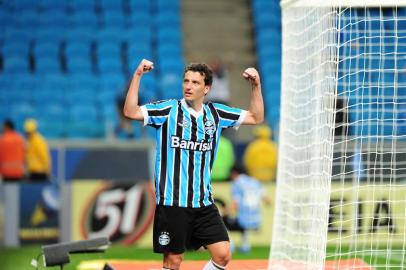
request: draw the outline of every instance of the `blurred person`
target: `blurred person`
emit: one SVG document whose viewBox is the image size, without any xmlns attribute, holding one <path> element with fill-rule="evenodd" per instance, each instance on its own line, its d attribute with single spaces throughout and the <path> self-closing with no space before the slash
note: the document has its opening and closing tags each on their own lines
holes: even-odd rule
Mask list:
<svg viewBox="0 0 406 270">
<path fill-rule="evenodd" d="M 277 157 L 277 145 L 273 142 L 271 138 L 272 134 L 272 130 L 266 125 L 262 125 L 254 128 L 254 133 L 255 139 L 249 143 L 243 155 L 244 165 L 247 170 L 249 175 L 261 181 L 266 181 L 275 180 L 276 175 Z"/>
<path fill-rule="evenodd" d="M 235 161 L 234 148 L 232 142 L 227 138 L 220 134 L 220 136 L 217 153 L 212 169 L 211 177 L 212 181 L 225 181 L 229 180 L 230 175 L 230 171 Z"/>
<path fill-rule="evenodd" d="M 5 120 L 3 126 L 3 132 L 0 138 L 0 174 L 3 180 L 9 182 L 16 182 L 21 181 L 24 177 L 25 169 L 24 165 L 25 159 L 25 142 L 23 136 L 16 132 L 14 127 L 14 123 L 10 120 Z"/>
<path fill-rule="evenodd" d="M 51 159 L 49 147 L 47 142 L 43 136 L 39 133 L 36 120 L 32 119 L 27 119 L 24 124 L 24 129 L 26 133 L 27 138 L 27 142 L 26 161 L 27 165 L 28 179 L 32 181 L 45 181 L 49 180 L 50 176 L 51 166 Z"/>
<path fill-rule="evenodd" d="M 261 210 L 261 201 L 265 202 L 267 205 L 271 205 L 271 199 L 266 194 L 260 182 L 254 178 L 247 175 L 243 167 L 236 163 L 231 170 L 230 176 L 232 181 L 232 201 L 231 206 L 225 208 L 223 219 L 227 228 L 231 231 L 237 231 L 241 232 L 241 242 L 240 251 L 244 253 L 251 251 L 251 246 L 249 238 L 249 230 L 258 230 L 261 224 L 262 219 Z"/>
<path fill-rule="evenodd" d="M 227 105 L 229 104 L 230 98 L 229 76 L 228 71 L 225 65 L 220 58 L 216 58 L 211 61 L 210 66 L 213 73 L 213 80 L 211 88 L 209 92 L 206 97 L 207 101 L 210 101 L 214 103 L 221 103 Z"/>
<path fill-rule="evenodd" d="M 217 208 L 213 202 L 212 190 L 210 182 L 211 170 L 218 144 L 218 139 L 222 129 L 233 127 L 237 128 L 242 124 L 257 124 L 263 122 L 264 114 L 264 108 L 259 74 L 255 68 L 248 68 L 243 72 L 243 76 L 251 85 L 251 99 L 248 111 L 216 103 L 203 103 L 205 96 L 210 91 L 212 83 L 212 72 L 207 65 L 200 63 L 191 64 L 186 67 L 183 76 L 183 98 L 179 100 L 174 99 L 139 105 L 139 87 L 142 76 L 153 69 L 153 63 L 144 59 L 140 63 L 134 73 L 123 110 L 126 117 L 141 121 L 146 125 L 154 127 L 157 133 L 156 139 L 157 144 L 155 174 L 155 183 L 156 205 L 154 223 L 153 242 L 154 252 L 163 254 L 163 269 L 179 269 L 186 249 L 204 247 L 208 249 L 211 255 L 211 260 L 205 265 L 204 270 L 212 270 L 225 269 L 231 257 L 229 238 L 226 228 Z"/>
</svg>

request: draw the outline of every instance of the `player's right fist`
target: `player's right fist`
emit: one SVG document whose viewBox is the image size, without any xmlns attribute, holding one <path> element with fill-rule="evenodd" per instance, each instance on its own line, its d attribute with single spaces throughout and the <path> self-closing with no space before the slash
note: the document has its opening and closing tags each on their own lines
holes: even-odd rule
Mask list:
<svg viewBox="0 0 406 270">
<path fill-rule="evenodd" d="M 153 66 L 153 62 L 149 61 L 150 60 L 143 59 L 140 63 L 138 67 L 137 68 L 136 73 L 139 75 L 146 73 L 150 71 L 154 68 Z"/>
</svg>

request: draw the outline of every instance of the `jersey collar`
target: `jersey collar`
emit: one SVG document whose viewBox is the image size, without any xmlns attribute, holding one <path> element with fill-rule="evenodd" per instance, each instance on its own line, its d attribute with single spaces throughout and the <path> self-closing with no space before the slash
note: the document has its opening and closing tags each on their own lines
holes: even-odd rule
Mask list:
<svg viewBox="0 0 406 270">
<path fill-rule="evenodd" d="M 202 115 L 203 115 L 204 105 L 204 103 L 200 111 L 196 111 L 195 109 L 188 105 L 184 98 L 182 100 L 181 98 L 181 103 L 184 108 L 192 115 L 196 118 L 197 118 Z"/>
</svg>

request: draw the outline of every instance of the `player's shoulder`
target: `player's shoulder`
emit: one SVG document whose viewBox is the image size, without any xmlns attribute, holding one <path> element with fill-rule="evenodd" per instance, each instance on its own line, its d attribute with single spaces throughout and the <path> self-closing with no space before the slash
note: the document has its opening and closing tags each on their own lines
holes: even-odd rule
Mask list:
<svg viewBox="0 0 406 270">
<path fill-rule="evenodd" d="M 146 104 L 147 108 L 149 106 L 153 107 L 160 108 L 170 107 L 176 105 L 178 102 L 178 100 L 174 99 L 167 99 L 165 100 L 160 100 L 151 102 Z"/>
</svg>

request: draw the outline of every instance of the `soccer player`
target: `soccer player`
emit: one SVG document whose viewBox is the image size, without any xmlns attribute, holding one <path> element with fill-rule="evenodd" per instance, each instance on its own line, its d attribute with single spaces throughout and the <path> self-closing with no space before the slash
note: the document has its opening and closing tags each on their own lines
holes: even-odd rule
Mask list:
<svg viewBox="0 0 406 270">
<path fill-rule="evenodd" d="M 156 129 L 156 143 L 157 141 L 155 172 L 155 183 L 156 205 L 153 233 L 153 248 L 155 253 L 163 253 L 163 269 L 179 269 L 186 249 L 204 247 L 208 249 L 211 255 L 211 259 L 203 269 L 208 270 L 224 269 L 231 259 L 230 244 L 226 228 L 213 201 L 212 190 L 210 182 L 211 170 L 216 153 L 217 145 L 222 129 L 233 127 L 237 129 L 240 124 L 254 125 L 263 122 L 264 116 L 264 108 L 259 74 L 255 68 L 247 68 L 241 75 L 251 83 L 251 97 L 248 111 L 216 103 L 204 103 L 204 98 L 210 90 L 212 82 L 212 72 L 206 64 L 191 64 L 184 70 L 183 87 L 183 100 L 169 100 L 146 104 L 141 107 L 138 103 L 139 89 L 141 77 L 146 73 L 153 69 L 153 62 L 143 59 L 135 71 L 126 98 L 123 111 L 126 117 L 140 121 Z"/>
</svg>

